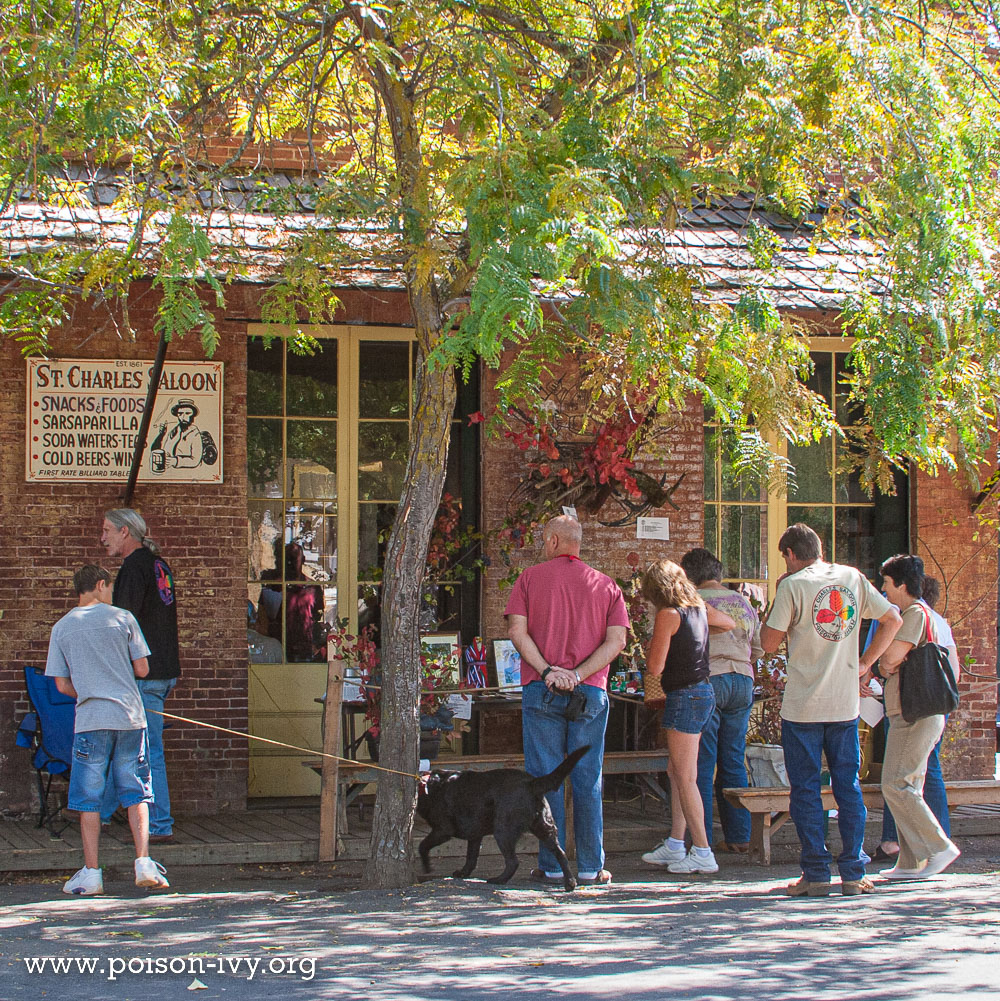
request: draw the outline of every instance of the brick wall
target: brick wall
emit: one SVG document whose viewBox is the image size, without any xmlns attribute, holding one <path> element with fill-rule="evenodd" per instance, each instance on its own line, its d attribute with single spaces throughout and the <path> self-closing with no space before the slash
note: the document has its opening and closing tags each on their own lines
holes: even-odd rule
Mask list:
<svg viewBox="0 0 1000 1001">
<path fill-rule="evenodd" d="M 610 500 L 596 515 L 577 509 L 583 529 L 582 558 L 597 569 L 615 578 L 630 578 L 636 566 L 643 568 L 659 558 L 678 560 L 691 548 L 703 545 L 704 521 L 703 503 L 704 485 L 702 410 L 700 403 L 691 399 L 684 413 L 674 416 L 675 431 L 667 439 L 661 456 L 638 455 L 640 467 L 657 480 L 665 474 L 668 487 L 684 475 L 684 479 L 672 497 L 679 510 L 667 504 L 644 512 L 645 516 L 670 518 L 670 541 L 637 539 L 634 519 L 624 527 L 607 527 L 600 523 L 620 520 L 627 513 Z M 523 474 L 525 461 L 537 461 L 537 454 L 523 452 L 507 439 L 493 438 L 485 440 L 482 471 L 483 527 L 487 532 L 498 527 L 504 520 L 511 494 Z M 507 636 L 503 613 L 509 591 L 499 583 L 511 571 L 495 545 L 489 553 L 490 564 L 483 581 L 482 621 L 483 636 L 489 640 Z M 487 415 L 493 412 L 497 399 L 495 373 L 486 373 L 481 410 Z M 513 565 L 520 569 L 539 561 L 541 541 L 540 533 L 536 545 L 513 553 Z"/>
<path fill-rule="evenodd" d="M 0 557 L 0 811 L 19 813 L 30 806 L 31 791 L 28 752 L 12 746 L 12 728 L 27 708 L 23 693 L 22 664 L 44 665 L 50 626 L 76 602 L 71 587 L 72 571 L 84 562 L 97 562 L 115 573 L 119 562 L 108 558 L 99 541 L 103 511 L 120 505 L 124 483 L 25 483 L 25 366 L 13 342 L 0 340 L 5 391 L 0 398 L 0 514 L 6 543 Z M 206 717 L 225 727 L 245 729 L 247 716 L 245 612 L 246 521 L 245 508 L 245 337 L 227 336 L 215 359 L 224 362 L 224 483 L 219 485 L 137 484 L 134 500 L 173 569 L 177 584 L 182 677 L 167 708 L 179 714 Z M 245 805 L 247 750 L 243 740 L 177 723 L 166 731 L 167 762 L 178 810 L 205 810 Z M 139 334 L 134 344 L 119 339 L 106 314 L 79 305 L 68 329 L 52 339 L 51 357 L 153 359 L 157 344 L 153 331 L 154 298 L 139 288 L 128 319 Z M 167 360 L 202 359 L 196 335 L 170 345 Z"/>
<path fill-rule="evenodd" d="M 943 593 L 937 608 L 952 625 L 964 674 L 960 683 L 961 705 L 949 719 L 941 752 L 942 766 L 946 778 L 991 778 L 995 773 L 997 688 L 996 684 L 998 553 L 996 532 L 988 528 L 980 529 L 976 518 L 968 512 L 973 491 L 947 474 L 935 477 L 920 473 L 910 478 L 916 489 L 911 505 L 917 553 L 925 560 L 926 572 L 940 579 Z M 996 506 L 988 513 L 996 518 Z"/>
</svg>

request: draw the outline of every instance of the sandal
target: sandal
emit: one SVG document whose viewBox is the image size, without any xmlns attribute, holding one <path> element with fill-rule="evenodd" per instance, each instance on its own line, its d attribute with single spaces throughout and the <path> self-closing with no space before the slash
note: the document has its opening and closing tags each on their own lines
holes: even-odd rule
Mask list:
<svg viewBox="0 0 1000 1001">
<path fill-rule="evenodd" d="M 898 852 L 894 853 L 886 853 L 880 844 L 870 859 L 874 862 L 896 862 L 898 858 Z"/>
<path fill-rule="evenodd" d="M 591 885 L 609 885 L 612 881 L 612 875 L 607 869 L 601 869 L 596 876 L 587 878 L 578 877 L 578 884 L 582 886 Z"/>
<path fill-rule="evenodd" d="M 749 842 L 736 843 L 722 841 L 719 846 L 723 852 L 738 854 L 749 854 Z"/>
</svg>

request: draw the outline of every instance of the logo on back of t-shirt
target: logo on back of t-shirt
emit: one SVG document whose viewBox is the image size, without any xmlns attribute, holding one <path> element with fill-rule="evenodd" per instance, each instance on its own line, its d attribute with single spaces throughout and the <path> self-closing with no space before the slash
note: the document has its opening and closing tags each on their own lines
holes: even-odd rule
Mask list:
<svg viewBox="0 0 1000 1001">
<path fill-rule="evenodd" d="M 166 605 L 171 605 L 174 601 L 174 587 L 171 573 L 165 562 L 157 558 L 154 562 L 154 573 L 159 595 L 162 601 Z"/>
<path fill-rule="evenodd" d="M 816 630 L 822 638 L 830 641 L 839 642 L 851 634 L 859 621 L 857 599 L 851 590 L 841 585 L 832 585 L 824 588 L 817 594 L 813 607 L 813 623 Z"/>
</svg>

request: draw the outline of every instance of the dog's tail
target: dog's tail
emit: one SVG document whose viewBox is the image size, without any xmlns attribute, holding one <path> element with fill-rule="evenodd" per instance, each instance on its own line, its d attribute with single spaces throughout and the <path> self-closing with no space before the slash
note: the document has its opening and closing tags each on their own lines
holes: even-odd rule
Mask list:
<svg viewBox="0 0 1000 1001">
<path fill-rule="evenodd" d="M 578 762 L 590 749 L 590 744 L 573 751 L 557 768 L 547 775 L 535 778 L 532 782 L 532 786 L 535 791 L 542 793 L 555 790 L 559 788 Z"/>
</svg>

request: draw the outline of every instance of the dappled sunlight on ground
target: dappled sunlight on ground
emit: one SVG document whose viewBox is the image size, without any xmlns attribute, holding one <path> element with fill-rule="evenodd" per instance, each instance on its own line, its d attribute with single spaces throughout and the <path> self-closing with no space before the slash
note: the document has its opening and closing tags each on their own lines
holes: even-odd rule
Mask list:
<svg viewBox="0 0 1000 1001">
<path fill-rule="evenodd" d="M 49 955 L 146 956 L 248 956 L 316 959 L 313 979 L 259 972 L 252 982 L 237 974 L 204 974 L 197 998 L 297 997 L 475 1001 L 513 994 L 547 998 L 714 999 L 900 999 L 918 997 L 996 998 L 1000 989 L 1000 911 L 997 907 L 995 874 L 949 874 L 934 882 L 883 886 L 876 896 L 792 900 L 780 893 L 790 877 L 768 873 L 767 878 L 640 879 L 570 893 L 519 882 L 499 889 L 478 881 L 434 880 L 405 890 L 326 893 L 315 890 L 185 893 L 43 901 L 10 905 L 0 918 L 4 963 L 0 996 L 12 999 L 58 990 L 78 998 L 186 997 L 190 977 L 125 975 L 113 984 L 75 974 L 27 976 L 18 957 Z"/>
</svg>

